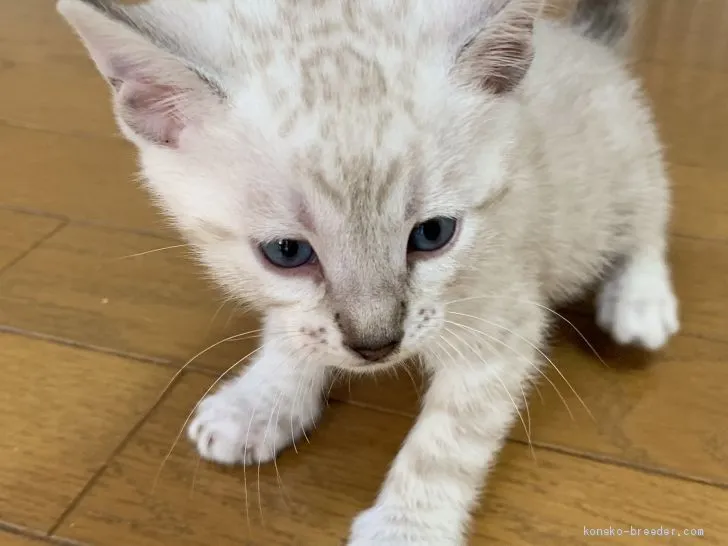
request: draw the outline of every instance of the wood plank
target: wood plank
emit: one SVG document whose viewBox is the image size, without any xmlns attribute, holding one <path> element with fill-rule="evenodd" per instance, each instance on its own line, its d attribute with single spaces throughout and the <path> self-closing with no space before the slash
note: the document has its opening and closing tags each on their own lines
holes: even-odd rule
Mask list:
<svg viewBox="0 0 728 546">
<path fill-rule="evenodd" d="M 20 127 L 52 131 L 60 133 L 102 137 L 120 141 L 122 137 L 113 117 L 110 93 L 105 82 L 86 56 L 76 56 L 65 53 L 49 54 L 49 59 L 43 62 L 6 62 L 4 67 L 0 69 L 0 119 L 5 124 Z M 54 3 L 47 0 L 44 2 L 52 7 Z M 69 85 L 69 79 L 74 83 Z"/>
<path fill-rule="evenodd" d="M 571 343 L 556 348 L 554 359 L 595 414 L 597 424 L 584 420 L 578 401 L 564 384 L 558 385 L 571 408 L 583 419 L 573 427 L 558 398 L 549 395 L 548 383 L 541 386 L 548 403 L 539 411 L 534 407 L 534 437 L 545 443 L 563 444 L 578 449 L 726 483 L 726 436 L 719 431 L 690 424 L 703 421 L 703 411 L 728 419 L 713 386 L 722 384 L 728 345 L 703 340 L 706 334 L 718 340 L 725 330 L 728 295 L 719 275 L 703 274 L 728 267 L 728 246 L 719 243 L 678 238 L 675 242 L 676 281 L 684 303 L 685 331 L 699 337 L 679 339 L 657 358 L 649 374 L 621 377 L 599 367 L 597 362 Z M 114 349 L 166 358 L 180 363 L 205 346 L 234 332 L 256 329 L 255 319 L 231 322 L 227 330 L 219 319 L 211 324 L 216 308 L 216 293 L 176 249 L 116 262 L 114 258 L 154 248 L 160 242 L 154 238 L 103 230 L 70 228 L 53 238 L 6 274 L 0 290 L 0 321 Z M 402 381 L 393 383 L 385 377 L 351 382 L 351 396 L 348 382 L 334 392 L 334 397 L 409 413 L 417 411 L 416 389 L 401 371 Z M 704 403 L 681 409 L 682 421 L 669 421 L 673 436 L 680 437 L 683 444 L 696 446 L 691 450 L 674 450 L 666 438 L 663 412 L 649 410 L 652 406 L 674 408 L 675 391 L 684 380 L 683 361 L 693 369 L 700 369 L 684 402 L 696 397 Z M 254 338 L 226 345 L 198 363 L 220 371 L 257 346 Z M 643 358 L 605 344 L 602 336 L 590 323 L 581 326 L 603 354 L 609 354 L 608 365 L 616 367 Z M 650 404 L 643 411 L 643 390 L 651 393 Z M 631 428 L 623 429 L 624 412 L 629 412 Z"/>
<path fill-rule="evenodd" d="M 728 271 L 728 243 L 680 238 L 673 238 L 670 254 L 676 292 L 681 304 L 681 328 L 683 333 L 698 337 L 728 342 L 728 286 L 724 281 L 724 272 Z"/>
<path fill-rule="evenodd" d="M 0 37 L 0 120 L 19 125 L 73 133 L 78 132 L 105 136 L 118 134 L 111 114 L 110 97 L 105 84 L 89 59 L 81 43 L 55 9 L 55 2 L 48 0 L 25 0 L 21 2 L 0 0 Z"/>
<path fill-rule="evenodd" d="M 31 249 L 33 245 L 41 241 L 61 225 L 61 222 L 57 220 L 10 211 L 0 210 L 0 272 Z"/>
<path fill-rule="evenodd" d="M 723 171 L 717 171 L 695 167 L 687 167 L 675 165 L 671 167 L 671 178 L 673 186 L 673 204 L 671 231 L 676 234 L 691 237 L 713 239 L 717 241 L 728 242 L 728 175 Z"/>
<path fill-rule="evenodd" d="M 0 10 L 3 16 L 0 20 L 0 35 L 2 39 L 0 43 L 0 58 L 13 62 L 32 62 L 51 61 L 54 54 L 83 55 L 83 47 L 69 30 L 55 10 L 55 4 L 46 0 L 29 0 L 21 2 L 15 2 L 11 0 L 0 0 Z"/>
<path fill-rule="evenodd" d="M 151 205 L 145 192 L 139 188 L 134 176 L 136 169 L 132 147 L 121 140 L 70 136 L 0 125 L 0 162 L 3 166 L 3 175 L 0 179 L 0 207 L 17 207 L 61 215 L 69 218 L 131 229 L 147 230 L 167 236 L 171 236 L 164 222 Z"/>
<path fill-rule="evenodd" d="M 409 419 L 345 405 L 332 405 L 317 430 L 311 436 L 311 444 L 299 446 L 298 454 L 289 449 L 278 460 L 278 477 L 272 464 L 257 469 L 226 469 L 198 462 L 187 443 L 180 443 L 164 466 L 154 493 L 149 492 L 158 470 L 188 412 L 210 381 L 206 376 L 190 375 L 181 382 L 100 478 L 58 531 L 59 536 L 106 545 L 165 546 L 172 543 L 180 546 L 294 544 L 339 545 L 353 516 L 372 501 L 390 462 L 410 424 Z M 526 446 L 514 443 L 506 448 L 476 522 L 472 544 L 499 544 L 513 546 L 540 544 L 592 545 L 595 539 L 584 535 L 584 527 L 703 528 L 705 544 L 723 544 L 728 531 L 724 516 L 728 507 L 728 490 L 654 475 L 537 449 L 535 462 Z M 662 537 L 641 537 L 636 544 L 665 544 Z M 615 537 L 614 544 L 634 544 L 634 537 Z M 247 486 L 247 522 L 245 482 Z"/>
<path fill-rule="evenodd" d="M 596 346 L 610 368 L 606 368 L 573 338 L 577 336 L 571 332 L 571 342 L 560 342 L 552 359 L 584 402 L 583 406 L 577 396 L 552 369 L 549 374 L 562 396 L 562 400 L 551 385 L 543 382 L 540 388 L 542 400 L 536 394 L 531 401 L 531 438 L 533 442 L 564 447 L 706 481 L 728 485 L 728 428 L 715 424 L 728 422 L 724 385 L 728 378 L 728 345 L 682 336 L 678 337 L 664 354 L 651 357 L 638 351 L 619 351 L 597 341 Z M 528 437 L 520 424 L 514 430 L 514 437 L 525 441 Z M 586 407 L 592 413 L 593 420 L 589 417 Z"/>
<path fill-rule="evenodd" d="M 728 72 L 728 37 L 724 30 L 728 22 L 728 4 L 723 0 L 648 0 L 645 15 L 635 43 L 637 56 L 641 59 L 692 67 L 718 72 Z"/>
<path fill-rule="evenodd" d="M 98 471 L 139 419 L 147 412 L 171 376 L 171 369 L 12 335 L 0 333 L 0 367 L 3 371 L 0 383 L 0 470 L 0 519 L 10 523 L 47 531 L 94 473 Z"/>
<path fill-rule="evenodd" d="M 155 238 L 115 231 L 90 229 L 70 226 L 46 242 L 30 256 L 4 275 L 0 293 L 0 322 L 115 349 L 169 359 L 187 359 L 206 346 L 230 335 L 258 328 L 255 317 L 239 319 L 226 324 L 217 313 L 221 300 L 217 290 L 179 249 L 171 249 L 123 260 L 117 258 L 166 246 L 167 242 Z M 728 290 L 719 272 L 728 270 L 728 246 L 720 242 L 675 238 L 672 250 L 676 286 L 683 306 L 683 333 L 723 341 L 728 321 Z M 226 369 L 233 361 L 254 348 L 255 340 L 247 339 L 224 347 L 199 360 L 216 369 Z"/>
<path fill-rule="evenodd" d="M 549 370 L 549 379 L 555 383 L 576 419 L 572 420 L 561 399 L 546 380 L 541 382 L 542 405 L 537 393 L 531 397 L 532 439 L 543 444 L 557 445 L 728 485 L 728 428 L 714 425 L 728 421 L 722 386 L 728 379 L 728 346 L 725 334 L 728 329 L 728 291 L 719 272 L 728 270 L 728 246 L 717 242 L 676 238 L 672 250 L 676 284 L 682 307 L 683 333 L 672 341 L 665 351 L 655 355 L 618 347 L 594 325 L 591 315 L 570 313 L 568 317 L 582 331 L 611 369 L 606 369 L 567 325 L 562 323 L 550 357 L 595 416 L 592 422 L 576 396 L 555 370 Z M 332 391 L 335 398 L 412 415 L 419 410 L 420 377 L 411 378 L 400 372 L 399 380 L 383 377 L 346 381 Z M 515 438 L 527 439 L 520 425 L 514 431 Z M 692 447 L 675 450 L 675 444 Z"/>
<path fill-rule="evenodd" d="M 259 328 L 257 322 L 249 318 L 228 322 L 229 309 L 220 310 L 221 295 L 194 264 L 185 248 L 175 248 L 138 256 L 133 254 L 175 245 L 174 241 L 113 230 L 68 226 L 41 246 L 4 276 L 0 288 L 0 323 L 129 353 L 141 354 L 182 363 L 205 347 L 229 335 Z M 213 362 L 216 368 L 225 369 L 256 346 L 256 337 L 224 345 L 200 359 L 200 363 Z"/>
<path fill-rule="evenodd" d="M 560 330 L 550 357 L 564 377 L 548 366 L 545 370 L 550 381 L 542 380 L 530 399 L 530 410 L 522 413 L 526 426 L 518 421 L 511 436 L 526 443 L 528 436 L 525 429 L 529 422 L 531 439 L 536 445 L 561 446 L 569 449 L 707 481 L 728 485 L 728 428 L 716 424 L 728 422 L 724 385 L 728 382 L 728 345 L 686 336 L 677 337 L 665 353 L 651 356 L 636 350 L 623 350 L 616 347 L 584 317 L 569 316 L 570 320 L 588 337 L 609 368 L 605 367 L 576 334 L 566 326 Z M 419 410 L 419 399 L 411 378 L 401 372 L 398 379 L 383 377 L 346 381 L 332 393 L 335 398 L 415 416 Z"/>
<path fill-rule="evenodd" d="M 728 93 L 728 71 L 722 73 L 695 69 L 691 66 L 644 62 L 638 64 L 636 68 L 643 81 L 653 107 L 662 139 L 666 147 L 667 157 L 670 162 L 688 166 L 697 166 L 724 171 L 728 171 L 728 156 L 725 152 L 724 137 L 728 128 L 728 102 L 724 100 Z"/>
<path fill-rule="evenodd" d="M 46 539 L 32 536 L 28 536 L 0 531 L 0 543 L 3 546 L 47 546 L 55 544 L 59 546 L 67 546 L 69 543 L 56 541 L 50 539 Z"/>
</svg>

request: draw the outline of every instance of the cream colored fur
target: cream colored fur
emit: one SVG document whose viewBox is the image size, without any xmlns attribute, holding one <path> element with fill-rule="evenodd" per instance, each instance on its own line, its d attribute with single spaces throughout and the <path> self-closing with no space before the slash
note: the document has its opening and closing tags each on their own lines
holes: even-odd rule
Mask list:
<svg viewBox="0 0 728 546">
<path fill-rule="evenodd" d="M 367 374 L 418 354 L 431 378 L 420 416 L 399 452 L 372 508 L 354 519 L 349 545 L 465 545 L 469 519 L 485 480 L 539 370 L 544 341 L 551 317 L 546 307 L 578 297 L 590 284 L 601 281 L 597 321 L 619 341 L 658 350 L 678 328 L 677 308 L 665 255 L 669 192 L 658 139 L 640 87 L 613 51 L 567 25 L 538 20 L 532 36 L 523 16 L 534 2 L 502 0 L 365 0 L 159 0 L 123 12 L 99 0 L 60 0 L 59 9 L 80 34 L 115 93 L 115 110 L 123 133 L 139 147 L 142 170 L 152 195 L 196 248 L 202 261 L 230 295 L 253 302 L 265 314 L 264 344 L 244 372 L 201 403 L 188 434 L 204 458 L 224 464 L 266 462 L 311 427 L 320 414 L 330 371 L 336 367 Z M 406 304 L 400 350 L 378 364 L 364 362 L 344 346 L 335 313 L 345 313 L 363 334 L 389 319 L 398 301 Z M 310 240 L 321 262 L 317 271 L 285 275 L 264 264 L 256 244 L 280 237 Z M 443 214 L 459 218 L 459 234 L 443 253 L 410 262 L 405 254 L 408 234 L 415 224 Z M 497 93 L 482 74 L 514 66 L 527 72 L 512 90 Z M 463 45 L 474 36 L 488 46 L 464 61 Z M 520 46 L 533 46 L 532 65 L 519 56 Z"/>
</svg>

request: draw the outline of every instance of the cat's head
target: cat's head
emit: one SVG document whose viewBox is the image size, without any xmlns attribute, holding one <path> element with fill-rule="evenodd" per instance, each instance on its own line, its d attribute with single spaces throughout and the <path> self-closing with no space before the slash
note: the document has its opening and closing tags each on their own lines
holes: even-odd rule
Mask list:
<svg viewBox="0 0 728 546">
<path fill-rule="evenodd" d="M 443 327 L 448 299 L 453 297 L 458 275 L 476 265 L 487 231 L 487 216 L 482 211 L 507 182 L 504 172 L 512 146 L 518 106 L 514 93 L 531 63 L 532 17 L 513 0 L 307 0 L 157 0 L 149 4 L 124 8 L 103 0 L 59 0 L 59 10 L 78 32 L 113 92 L 115 112 L 122 133 L 139 147 L 143 173 L 154 196 L 199 252 L 200 257 L 229 292 L 260 307 L 291 348 L 324 364 L 370 370 L 422 350 Z"/>
</svg>

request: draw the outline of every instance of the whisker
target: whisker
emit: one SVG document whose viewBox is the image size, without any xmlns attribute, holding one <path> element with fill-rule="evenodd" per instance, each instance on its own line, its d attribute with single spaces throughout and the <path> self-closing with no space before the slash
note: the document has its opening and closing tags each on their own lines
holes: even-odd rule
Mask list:
<svg viewBox="0 0 728 546">
<path fill-rule="evenodd" d="M 189 365 L 200 356 L 223 343 L 233 340 L 260 337 L 259 335 L 253 335 L 262 330 L 257 329 L 239 334 L 233 335 L 221 340 L 198 353 L 186 362 L 172 377 L 160 393 L 152 407 L 156 406 L 170 390 L 173 385 Z M 176 437 L 170 449 L 165 456 L 156 474 L 150 493 L 152 496 L 156 489 L 163 468 L 169 459 L 184 430 L 192 415 L 199 405 L 201 399 L 188 416 L 182 428 Z M 218 381 L 249 356 L 251 356 L 256 351 L 253 351 L 235 363 L 232 367 L 225 371 Z M 217 384 L 217 380 L 213 385 L 213 387 Z M 209 389 L 205 395 L 209 394 Z"/>
<path fill-rule="evenodd" d="M 186 362 L 183 365 L 172 377 L 162 391 L 158 397 L 157 404 L 177 379 L 185 370 L 189 366 L 198 358 L 213 349 L 222 344 L 233 340 L 242 339 L 246 336 L 257 337 L 251 334 L 256 334 L 262 332 L 262 329 L 255 329 L 243 333 L 232 335 L 211 345 L 205 349 L 197 353 Z"/>
<path fill-rule="evenodd" d="M 207 328 L 208 332 L 214 323 L 220 313 L 225 306 L 230 300 L 230 297 L 225 297 L 209 321 Z"/>
<path fill-rule="evenodd" d="M 440 340 L 444 341 L 444 339 L 442 335 L 438 335 L 438 340 L 436 340 L 437 346 L 439 349 L 444 351 L 447 357 L 449 357 L 451 366 L 453 362 L 454 364 L 455 358 L 445 346 L 440 343 Z"/>
<path fill-rule="evenodd" d="M 445 322 L 453 325 L 481 335 L 493 341 L 502 345 L 531 365 L 536 371 L 540 375 L 550 384 L 562 402 L 568 413 L 572 421 L 576 421 L 571 409 L 565 398 L 554 382 L 542 371 L 540 367 L 522 353 L 496 337 L 474 328 L 452 321 L 445 320 Z M 544 402 L 542 396 L 541 398 L 542 403 Z"/>
<path fill-rule="evenodd" d="M 142 256 L 167 250 L 185 247 L 191 246 L 185 243 L 160 248 L 153 249 L 129 255 L 118 257 L 111 260 L 114 261 L 118 261 Z"/>
<path fill-rule="evenodd" d="M 527 426 L 523 416 L 517 404 L 511 395 L 506 385 L 498 375 L 496 372 L 494 375 L 503 388 L 504 392 L 508 397 L 517 413 L 520 420 L 524 428 L 531 452 L 534 452 L 530 433 L 530 413 L 529 416 L 528 426 Z M 484 363 L 486 362 L 482 355 L 471 345 L 458 335 L 448 328 L 446 326 L 445 331 L 446 331 L 458 339 L 470 349 L 476 357 L 481 359 Z M 463 354 L 455 346 L 451 345 L 461 356 L 465 360 L 466 360 Z M 446 338 L 442 338 L 446 343 L 450 344 Z M 532 454 L 535 458 L 535 453 Z"/>
<path fill-rule="evenodd" d="M 157 405 L 169 391 L 178 378 L 193 361 L 204 353 L 225 342 L 238 338 L 242 338 L 248 335 L 261 331 L 258 329 L 231 336 L 220 341 L 199 352 L 185 363 L 173 376 L 168 382 L 158 396 L 152 407 Z M 171 448 L 166 455 L 163 460 L 153 482 L 150 494 L 153 495 L 164 467 L 184 431 L 184 427 L 177 436 Z M 191 415 L 191 414 L 185 422 L 185 427 Z M 238 361 L 233 367 L 242 362 Z M 244 359 L 252 353 L 249 353 Z"/>
<path fill-rule="evenodd" d="M 413 386 L 418 399 L 422 399 L 422 394 L 420 389 L 416 383 L 414 377 L 407 364 L 406 363 L 403 367 L 404 370 L 410 379 Z"/>
<path fill-rule="evenodd" d="M 285 497 L 285 489 L 283 485 L 282 480 L 277 463 L 277 456 L 273 460 L 274 467 L 276 474 L 278 485 L 282 493 L 283 493 L 284 501 L 287 505 L 287 500 Z M 275 418 L 276 423 L 280 423 L 280 415 L 281 407 L 280 403 Z M 278 453 L 278 449 L 276 444 L 277 434 L 274 440 L 273 445 L 273 449 L 276 454 Z"/>
<path fill-rule="evenodd" d="M 328 390 L 325 396 L 325 400 L 327 404 L 331 396 L 332 391 L 338 380 L 346 373 L 342 370 L 334 369 L 333 372 L 335 374 L 330 381 Z"/>
<path fill-rule="evenodd" d="M 521 391 L 525 409 L 528 426 L 528 430 L 526 432 L 527 438 L 529 442 L 529 445 L 533 460 L 536 460 L 536 454 L 531 441 L 532 435 L 532 423 L 531 419 L 530 408 L 528 402 L 527 396 L 522 384 L 519 385 Z"/>
<path fill-rule="evenodd" d="M 199 471 L 202 459 L 201 455 L 198 454 L 191 484 L 189 495 L 189 499 L 193 498 L 197 478 Z"/>
<path fill-rule="evenodd" d="M 279 392 L 271 409 L 270 414 L 265 426 L 263 437 L 261 443 L 265 445 L 273 418 L 277 411 L 279 416 L 280 407 L 280 403 L 283 397 L 283 392 Z M 258 458 L 257 465 L 257 493 L 261 525 L 264 525 L 264 520 L 262 504 L 261 484 L 260 475 L 261 463 L 260 458 Z M 274 437 L 273 452 L 274 450 L 273 461 L 279 488 L 282 488 L 276 460 L 276 455 L 275 434 Z M 246 446 L 248 441 L 246 437 Z"/>
<path fill-rule="evenodd" d="M 538 382 L 533 381 L 532 383 L 531 381 L 531 386 L 533 387 L 536 392 L 538 396 L 542 406 L 545 404 L 545 401 L 537 383 Z"/>
<path fill-rule="evenodd" d="M 293 435 L 293 415 L 297 413 L 296 410 L 296 404 L 299 398 L 299 394 L 303 397 L 302 389 L 302 385 L 300 381 L 296 389 L 294 396 L 294 401 L 293 410 L 291 413 L 290 419 L 292 435 Z M 310 440 L 307 435 L 305 428 L 299 423 L 301 427 L 301 431 L 306 442 L 306 443 L 310 445 Z M 315 352 L 313 351 L 305 358 L 307 358 Z"/>
<path fill-rule="evenodd" d="M 500 328 L 512 335 L 522 340 L 535 350 L 556 370 L 559 375 L 579 401 L 591 419 L 596 421 L 594 416 L 582 398 L 565 376 L 552 360 L 538 347 L 532 342 L 523 336 L 508 328 L 483 318 L 456 312 L 449 312 L 456 315 L 468 317 L 477 320 L 481 321 L 494 327 Z"/>
<path fill-rule="evenodd" d="M 498 295 L 483 295 L 464 298 L 453 300 L 445 303 L 445 306 L 457 303 L 462 303 L 475 300 L 488 298 L 497 299 L 507 299 L 536 306 L 550 313 L 565 322 L 580 338 L 597 358 L 606 369 L 612 369 L 601 356 L 587 338 L 570 320 L 560 313 L 548 306 L 533 301 Z"/>
<path fill-rule="evenodd" d="M 225 377 L 245 360 L 259 351 L 268 344 L 264 343 L 237 361 L 220 375 L 199 399 L 192 410 L 187 416 L 183 424 L 175 438 L 169 450 L 161 463 L 153 481 L 150 494 L 153 495 L 155 491 L 164 466 L 169 459 L 184 432 L 190 420 L 201 403 L 204 399 Z M 178 370 L 162 392 L 155 403 L 155 406 L 169 390 L 177 378 L 194 359 L 208 350 L 228 340 L 243 336 L 250 332 L 243 334 L 239 334 L 225 339 L 200 352 L 191 359 L 179 370 Z"/>
<path fill-rule="evenodd" d="M 250 529 L 249 499 L 247 487 L 247 457 L 249 442 L 249 436 L 252 426 L 253 421 L 256 417 L 257 411 L 261 398 L 258 398 L 251 411 L 251 414 L 246 433 L 243 450 L 243 482 L 245 493 L 246 519 Z M 262 525 L 264 522 L 262 508 L 260 476 L 260 461 L 259 459 L 257 471 L 257 481 L 258 489 L 257 494 L 259 505 L 259 509 Z M 290 357 L 294 354 L 295 350 L 289 350 L 285 357 L 286 359 Z M 263 436 L 267 435 L 270 418 Z M 278 399 L 275 400 L 274 407 L 278 403 Z M 274 342 L 281 342 L 280 337 Z M 261 349 L 266 345 L 265 344 L 258 348 Z M 295 336 L 288 336 L 288 338 L 295 337 Z M 279 392 L 279 397 L 283 394 Z M 276 470 L 277 472 L 277 463 Z"/>
</svg>

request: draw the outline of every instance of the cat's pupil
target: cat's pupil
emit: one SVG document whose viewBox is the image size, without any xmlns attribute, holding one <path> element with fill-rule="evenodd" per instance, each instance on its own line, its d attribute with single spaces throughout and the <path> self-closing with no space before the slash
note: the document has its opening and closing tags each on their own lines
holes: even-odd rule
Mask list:
<svg viewBox="0 0 728 546">
<path fill-rule="evenodd" d="M 299 244 L 297 241 L 289 239 L 284 239 L 279 241 L 278 240 L 278 244 L 281 255 L 286 258 L 295 258 L 299 251 Z"/>
<path fill-rule="evenodd" d="M 435 221 L 427 221 L 422 226 L 422 231 L 425 238 L 429 241 L 436 241 L 440 237 L 441 231 L 441 227 L 439 222 Z"/>
</svg>

